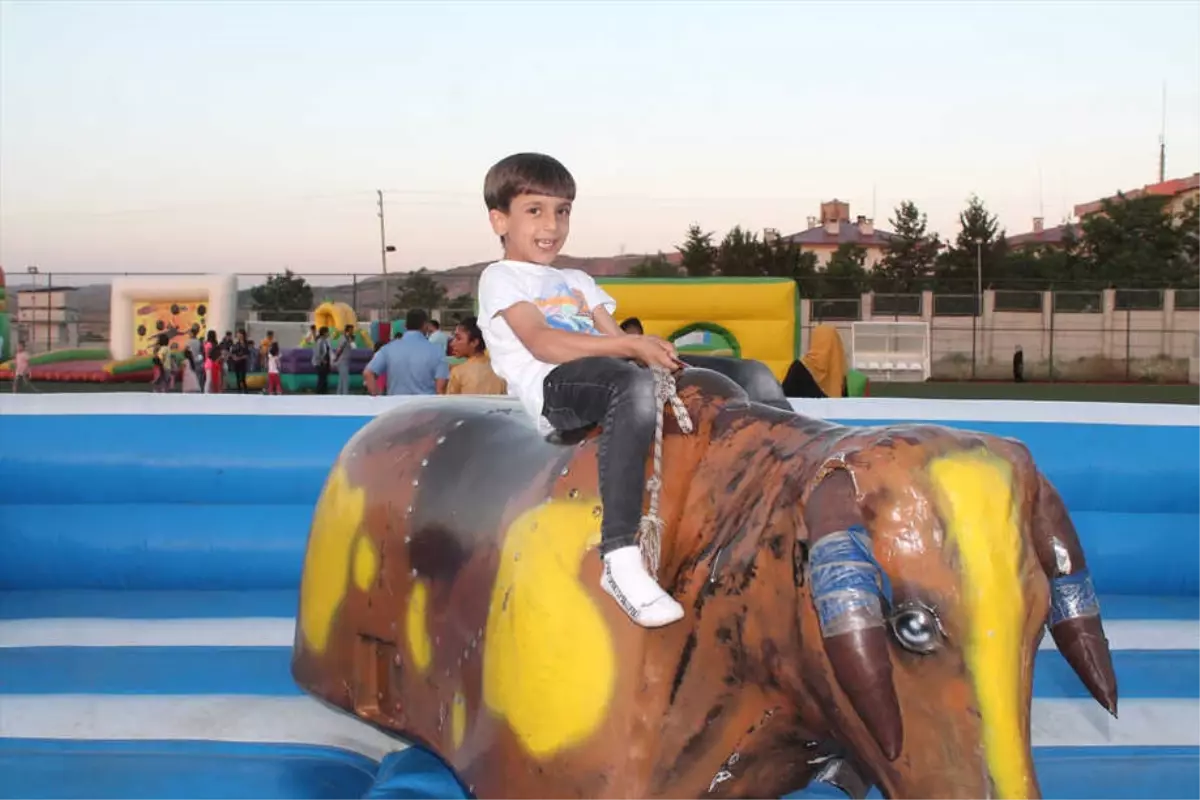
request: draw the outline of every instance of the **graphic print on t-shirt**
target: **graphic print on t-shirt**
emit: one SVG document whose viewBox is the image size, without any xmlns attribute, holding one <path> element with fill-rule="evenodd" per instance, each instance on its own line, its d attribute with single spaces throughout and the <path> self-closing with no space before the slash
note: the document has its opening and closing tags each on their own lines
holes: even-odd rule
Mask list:
<svg viewBox="0 0 1200 800">
<path fill-rule="evenodd" d="M 592 313 L 581 290 L 571 288 L 564 282 L 559 282 L 551 286 L 549 296 L 536 298 L 535 304 L 543 314 L 549 326 L 562 330 L 592 334 L 596 333 Z"/>
</svg>

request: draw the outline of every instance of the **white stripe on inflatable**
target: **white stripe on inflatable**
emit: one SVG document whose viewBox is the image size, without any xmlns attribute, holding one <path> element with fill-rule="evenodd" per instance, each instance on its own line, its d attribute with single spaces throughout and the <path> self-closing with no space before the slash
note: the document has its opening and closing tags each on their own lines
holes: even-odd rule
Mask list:
<svg viewBox="0 0 1200 800">
<path fill-rule="evenodd" d="M 406 744 L 385 734 L 348 714 L 342 713 L 307 697 L 287 698 L 219 695 L 177 696 L 14 695 L 0 698 L 0 737 L 84 740 L 165 740 L 197 739 L 210 741 L 303 744 L 343 748 L 379 760 L 388 753 L 406 748 Z"/>
<path fill-rule="evenodd" d="M 855 398 L 851 399 L 791 399 L 792 407 L 807 416 L 868 422 L 876 420 L 1080 423 L 1134 425 L 1168 427 L 1200 427 L 1200 415 L 1195 405 L 1118 403 L 1078 403 L 1039 401 L 945 400 L 910 398 Z M 334 416 L 369 417 L 416 400 L 443 400 L 439 398 L 300 395 L 273 396 L 228 394 L 217 395 L 138 393 L 42 393 L 35 395 L 0 395 L 0 415 L 233 415 Z M 510 403 L 515 410 L 520 408 L 513 398 L 491 397 L 496 401 Z"/>
<path fill-rule="evenodd" d="M 291 648 L 295 638 L 295 620 L 274 616 L 265 618 L 147 620 L 143 619 L 24 619 L 0 621 L 0 649 L 9 648 Z M 1117 620 L 1104 621 L 1104 628 L 1111 650 L 1200 650 L 1200 620 Z M 1041 650 L 1055 650 L 1054 640 L 1047 636 L 1042 641 Z"/>
<path fill-rule="evenodd" d="M 1031 712 L 1031 733 L 1033 746 L 1093 747 L 1126 746 L 1166 747 L 1171 746 L 1189 747 L 1200 746 L 1200 699 L 1125 699 L 1120 702 L 1118 711 L 1120 718 L 1115 720 L 1095 701 L 1062 699 L 1046 700 L 1034 699 Z"/>
<path fill-rule="evenodd" d="M 0 648 L 41 647 L 240 647 L 292 647 L 296 623 L 289 618 L 172 619 L 168 620 L 94 619 L 51 618 L 0 621 Z M 1200 650 L 1200 620 L 1108 620 L 1103 624 L 1112 650 Z M 1056 649 L 1053 641 L 1048 635 L 1043 638 L 1040 650 Z"/>
<path fill-rule="evenodd" d="M 169 620 L 69 618 L 0 620 L 0 648 L 47 647 L 292 647 L 294 639 L 295 625 L 293 618 L 178 619 Z"/>
<path fill-rule="evenodd" d="M 0 737 L 86 740 L 109 739 L 156 740 L 198 739 L 232 742 L 289 743 L 341 747 L 377 759 L 388 752 L 403 749 L 404 744 L 345 714 L 339 713 L 308 697 L 274 698 L 247 696 L 120 696 L 70 695 L 0 695 Z M 1121 703 L 1120 720 L 1114 720 L 1093 701 L 1089 700 L 1034 700 L 1032 712 L 1032 743 L 1034 747 L 1200 746 L 1200 700 L 1126 700 Z"/>
</svg>

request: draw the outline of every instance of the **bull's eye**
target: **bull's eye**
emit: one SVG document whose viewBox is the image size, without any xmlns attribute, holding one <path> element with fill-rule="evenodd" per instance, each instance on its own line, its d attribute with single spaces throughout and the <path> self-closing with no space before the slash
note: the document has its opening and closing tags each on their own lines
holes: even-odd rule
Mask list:
<svg viewBox="0 0 1200 800">
<path fill-rule="evenodd" d="M 890 619 L 891 628 L 896 638 L 903 647 L 915 653 L 926 654 L 933 652 L 939 646 L 941 637 L 940 623 L 932 609 L 918 603 L 906 603 L 897 607 Z"/>
</svg>

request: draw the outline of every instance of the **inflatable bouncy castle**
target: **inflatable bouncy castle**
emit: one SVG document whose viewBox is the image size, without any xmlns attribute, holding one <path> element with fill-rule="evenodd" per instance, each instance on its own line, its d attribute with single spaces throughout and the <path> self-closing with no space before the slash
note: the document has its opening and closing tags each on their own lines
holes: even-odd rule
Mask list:
<svg viewBox="0 0 1200 800">
<path fill-rule="evenodd" d="M 7 360 L 15 351 L 15 345 L 10 325 L 3 267 L 0 267 L 0 362 Z"/>
</svg>

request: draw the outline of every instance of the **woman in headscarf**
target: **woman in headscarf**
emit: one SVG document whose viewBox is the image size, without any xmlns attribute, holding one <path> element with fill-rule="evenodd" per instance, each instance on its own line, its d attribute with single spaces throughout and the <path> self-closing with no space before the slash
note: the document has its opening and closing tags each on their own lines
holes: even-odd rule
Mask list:
<svg viewBox="0 0 1200 800">
<path fill-rule="evenodd" d="M 828 324 L 820 324 L 813 328 L 809 350 L 803 357 L 792 364 L 783 382 L 784 394 L 790 398 L 819 397 L 839 398 L 848 396 L 846 384 L 846 362 L 842 341 L 836 328 Z"/>
</svg>

